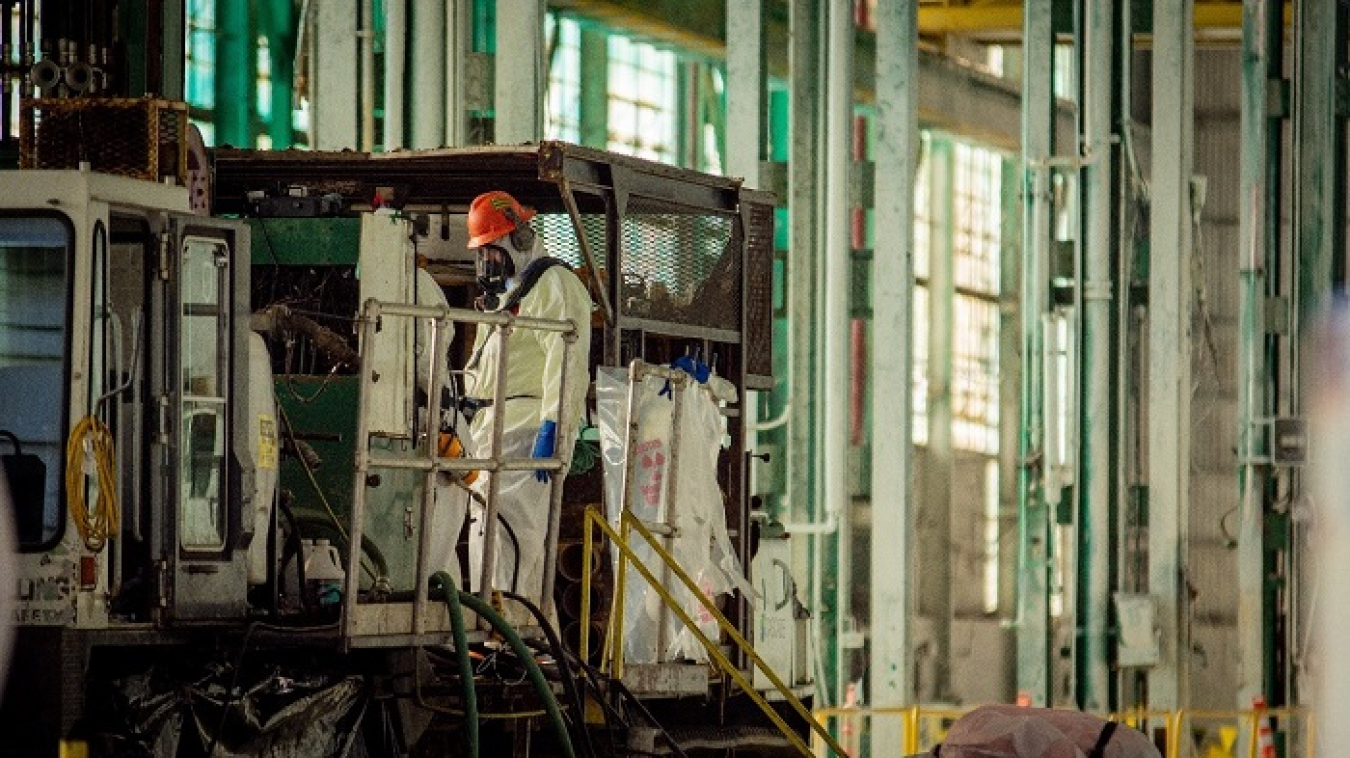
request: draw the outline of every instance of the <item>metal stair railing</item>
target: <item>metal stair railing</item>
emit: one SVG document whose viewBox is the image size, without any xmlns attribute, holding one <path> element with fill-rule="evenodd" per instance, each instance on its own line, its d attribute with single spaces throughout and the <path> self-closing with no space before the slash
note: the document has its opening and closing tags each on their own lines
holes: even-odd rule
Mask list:
<svg viewBox="0 0 1350 758">
<path fill-rule="evenodd" d="M 700 642 L 717 668 L 740 687 L 804 757 L 815 755 L 807 743 L 783 719 L 754 687 L 752 683 L 721 650 L 718 644 L 704 633 L 695 621 L 666 588 L 662 586 L 656 574 L 634 551 L 629 543 L 628 534 L 635 530 L 660 559 L 663 569 L 677 578 L 717 623 L 720 629 L 755 666 L 765 673 L 778 693 L 827 745 L 833 754 L 842 758 L 847 755 L 838 743 L 754 650 L 751 645 L 702 591 L 697 584 L 661 544 L 659 539 L 630 512 L 624 510 L 621 519 L 624 534 L 620 535 L 597 508 L 586 509 L 583 545 L 583 565 L 589 566 L 593 555 L 594 527 L 598 526 L 619 553 L 620 568 L 616 583 L 611 619 L 619 616 L 613 627 L 621 630 L 623 621 L 622 591 L 626 564 L 630 563 L 655 591 L 662 602 Z M 592 573 L 587 572 L 582 579 L 582 617 L 590 618 Z M 622 677 L 622 647 L 617 643 L 609 647 L 609 657 L 613 659 L 612 673 L 617 679 Z M 588 628 L 583 627 L 581 649 L 586 650 L 589 643 Z"/>
</svg>

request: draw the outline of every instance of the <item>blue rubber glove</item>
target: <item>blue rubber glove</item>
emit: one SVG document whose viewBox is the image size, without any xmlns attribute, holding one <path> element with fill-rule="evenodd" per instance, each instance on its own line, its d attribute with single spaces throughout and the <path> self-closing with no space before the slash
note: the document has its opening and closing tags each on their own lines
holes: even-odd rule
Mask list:
<svg viewBox="0 0 1350 758">
<path fill-rule="evenodd" d="M 709 366 L 696 358 L 686 355 L 678 358 L 672 362 L 671 367 L 682 370 L 692 376 L 699 384 L 706 384 L 711 374 L 711 370 Z"/>
<path fill-rule="evenodd" d="M 706 384 L 711 375 L 711 370 L 708 365 L 693 357 L 686 355 L 674 360 L 669 366 L 673 369 L 679 369 L 688 374 L 701 384 Z M 672 397 L 672 387 L 668 379 L 658 394 L 668 397 Z"/>
<path fill-rule="evenodd" d="M 554 456 L 556 446 L 557 426 L 556 422 L 552 420 L 543 421 L 537 434 L 533 450 L 532 456 L 536 458 L 550 458 Z M 535 478 L 541 482 L 548 482 L 552 476 L 550 470 L 535 470 Z"/>
</svg>

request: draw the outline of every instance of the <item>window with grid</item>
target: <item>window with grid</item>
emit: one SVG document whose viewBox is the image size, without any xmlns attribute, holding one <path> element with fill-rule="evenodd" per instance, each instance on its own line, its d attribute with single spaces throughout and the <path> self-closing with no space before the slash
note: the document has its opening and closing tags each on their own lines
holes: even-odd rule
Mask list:
<svg viewBox="0 0 1350 758">
<path fill-rule="evenodd" d="M 991 455 L 998 454 L 999 319 L 1002 219 L 1001 192 L 1002 157 L 995 151 L 956 141 L 953 152 L 953 212 L 954 282 L 958 292 L 955 302 L 955 334 L 953 378 L 954 443 L 958 448 Z"/>
<path fill-rule="evenodd" d="M 675 163 L 677 144 L 677 60 L 674 54 L 620 35 L 610 35 L 608 42 L 608 148 L 615 151 L 667 163 Z"/>
<path fill-rule="evenodd" d="M 547 138 L 580 143 L 581 95 L 581 28 L 576 20 L 550 13 L 546 21 L 546 32 L 550 54 L 549 76 L 545 117 L 545 131 Z"/>
<path fill-rule="evenodd" d="M 214 109 L 215 47 L 215 0 L 187 0 L 186 10 L 187 20 L 187 29 L 185 59 L 185 94 L 192 116 L 192 121 L 198 126 L 206 143 L 214 144 L 214 131 L 211 114 Z"/>
<path fill-rule="evenodd" d="M 1002 157 L 994 151 L 957 141 L 950 152 L 952 163 L 952 229 L 933 229 L 932 203 L 942 199 L 931 197 L 928 171 L 931 137 L 925 133 L 923 157 L 915 186 L 914 267 L 917 280 L 913 304 L 913 442 L 922 445 L 927 443 L 928 293 L 926 286 L 932 240 L 939 231 L 952 234 L 955 295 L 953 362 L 953 443 L 958 449 L 990 455 L 998 454 L 999 318 L 1002 213 L 1001 198 Z"/>
<path fill-rule="evenodd" d="M 956 448 L 991 455 L 998 454 L 999 391 L 999 306 L 997 300 L 957 293 L 954 305 L 955 325 L 955 340 L 952 377 L 953 443 Z"/>
<path fill-rule="evenodd" d="M 1001 155 L 990 150 L 958 142 L 954 144 L 954 212 L 955 284 L 957 288 L 997 298 L 999 294 L 1002 215 L 1001 210 Z"/>
</svg>

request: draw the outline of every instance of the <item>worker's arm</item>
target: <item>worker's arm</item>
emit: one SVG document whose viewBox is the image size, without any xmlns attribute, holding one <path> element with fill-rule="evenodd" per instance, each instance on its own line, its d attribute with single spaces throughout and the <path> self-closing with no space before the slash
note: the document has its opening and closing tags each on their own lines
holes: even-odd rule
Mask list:
<svg viewBox="0 0 1350 758">
<path fill-rule="evenodd" d="M 540 419 L 556 421 L 560 425 L 564 424 L 563 411 L 575 414 L 584 400 L 587 383 L 591 300 L 585 288 L 571 271 L 556 266 L 545 273 L 528 297 L 530 316 L 548 319 L 572 321 L 577 326 L 578 338 L 568 353 L 563 336 L 559 333 L 536 330 L 535 335 L 545 356 L 542 373 Z M 561 397 L 564 371 L 566 375 L 566 398 Z"/>
</svg>

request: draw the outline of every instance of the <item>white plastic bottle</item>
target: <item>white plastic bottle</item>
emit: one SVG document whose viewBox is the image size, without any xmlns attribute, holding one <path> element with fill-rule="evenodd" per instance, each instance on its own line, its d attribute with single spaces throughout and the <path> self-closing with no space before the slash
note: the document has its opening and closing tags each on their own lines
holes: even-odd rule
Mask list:
<svg viewBox="0 0 1350 758">
<path fill-rule="evenodd" d="M 340 603 L 342 591 L 345 580 L 345 573 L 336 547 L 330 544 L 328 539 L 314 539 L 312 545 L 306 545 L 305 571 L 306 589 L 311 606 L 321 611 L 335 610 Z"/>
</svg>

